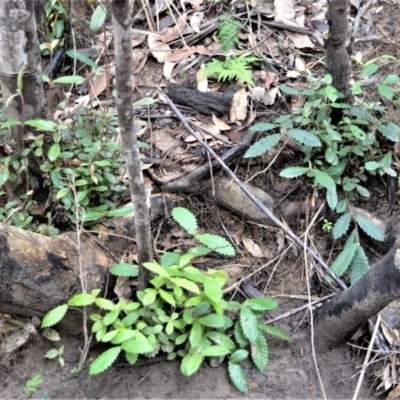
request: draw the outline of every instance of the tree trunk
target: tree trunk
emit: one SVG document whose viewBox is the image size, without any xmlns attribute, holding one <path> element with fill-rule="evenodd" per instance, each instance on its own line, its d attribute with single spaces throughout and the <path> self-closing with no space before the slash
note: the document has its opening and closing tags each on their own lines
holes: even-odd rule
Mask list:
<svg viewBox="0 0 400 400">
<path fill-rule="evenodd" d="M 332 85 L 346 97 L 340 101 L 351 104 L 352 99 L 349 89 L 350 67 L 350 61 L 351 47 L 348 42 L 349 36 L 348 34 L 349 30 L 348 14 L 349 4 L 349 0 L 330 0 L 328 7 L 327 18 L 329 26 L 329 33 L 328 38 L 325 44 L 326 52 L 326 70 L 333 77 Z M 332 109 L 332 122 L 336 125 L 342 118 L 342 109 L 338 108 Z"/>
<path fill-rule="evenodd" d="M 148 282 L 150 278 L 150 272 L 141 265 L 145 262 L 149 262 L 153 261 L 153 256 L 151 240 L 149 209 L 150 205 L 149 198 L 147 198 L 141 166 L 139 149 L 133 123 L 133 101 L 132 68 L 133 61 L 132 56 L 132 35 L 130 0 L 111 0 L 111 10 L 115 41 L 116 80 L 117 98 L 116 102 L 120 126 L 120 130 L 129 179 L 129 183 L 133 205 L 135 212 L 135 224 L 138 247 L 139 279 L 139 288 L 143 290 L 147 287 Z"/>
<path fill-rule="evenodd" d="M 331 348 L 347 340 L 358 327 L 376 314 L 393 301 L 400 298 L 400 238 L 398 238 L 390 251 L 380 261 L 373 265 L 368 273 L 354 285 L 345 291 L 337 295 L 330 301 L 315 311 L 315 320 L 316 326 L 315 331 L 316 343 L 320 349 Z"/>
<path fill-rule="evenodd" d="M 44 97 L 42 86 L 42 75 L 40 49 L 36 31 L 34 8 L 35 0 L 18 1 L 14 0 L 0 0 L 0 81 L 2 93 L 5 102 L 13 96 L 6 109 L 8 119 L 21 122 L 21 124 L 11 128 L 13 139 L 20 152 L 24 150 L 26 139 L 36 133 L 33 127 L 23 126 L 25 120 L 45 118 Z M 42 183 L 40 167 L 34 156 L 31 153 L 28 157 L 28 164 L 35 177 Z M 45 143 L 50 141 L 51 135 L 45 134 Z M 21 84 L 18 84 L 18 76 L 23 72 Z M 20 89 L 20 94 L 15 96 Z"/>
</svg>

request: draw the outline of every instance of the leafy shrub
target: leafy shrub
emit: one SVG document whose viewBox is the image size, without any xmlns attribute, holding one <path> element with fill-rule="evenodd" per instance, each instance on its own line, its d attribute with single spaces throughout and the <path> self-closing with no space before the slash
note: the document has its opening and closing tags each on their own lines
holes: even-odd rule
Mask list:
<svg viewBox="0 0 400 400">
<path fill-rule="evenodd" d="M 70 306 L 86 306 L 95 304 L 104 314 L 92 314 L 90 318 L 93 322 L 92 331 L 98 341 L 110 343 L 111 347 L 95 359 L 90 367 L 90 374 L 98 374 L 109 368 L 122 352 L 129 363 L 135 364 L 139 356 L 153 357 L 161 351 L 167 354 L 168 361 L 181 357 L 181 371 L 183 375 L 190 376 L 198 370 L 205 358 L 214 366 L 218 366 L 227 358 L 230 379 L 236 388 L 243 393 L 247 393 L 248 387 L 247 380 L 240 363 L 250 356 L 253 364 L 261 372 L 265 370 L 268 362 L 268 345 L 263 333 L 268 333 L 289 341 L 289 337 L 275 327 L 263 324 L 260 320 L 265 311 L 278 307 L 277 301 L 265 298 L 249 299 L 242 303 L 224 300 L 222 289 L 228 278 L 226 272 L 210 269 L 204 272 L 193 265 L 195 258 L 215 251 L 221 255 L 234 256 L 234 248 L 225 238 L 215 235 L 197 233 L 197 222 L 193 214 L 184 208 L 175 208 L 172 212 L 173 217 L 187 232 L 195 237 L 203 246 L 190 248 L 185 254 L 167 252 L 162 256 L 160 264 L 153 262 L 145 263 L 144 267 L 153 273 L 150 286 L 144 290 L 136 292 L 137 300 L 130 302 L 121 300 L 117 303 L 98 297 L 100 290 L 75 295 L 67 303 L 52 310 L 44 318 L 42 327 L 52 326 L 61 320 Z M 118 276 L 138 276 L 138 267 L 128 264 L 116 264 L 111 269 L 111 273 Z"/>
<path fill-rule="evenodd" d="M 287 86 L 282 86 L 280 90 L 290 96 L 303 96 L 307 99 L 302 107 L 293 110 L 292 114 L 280 116 L 272 123 L 256 123 L 251 129 L 262 132 L 272 132 L 269 135 L 254 143 L 245 154 L 247 158 L 259 156 L 269 151 L 280 142 L 288 139 L 296 142 L 304 155 L 302 166 L 291 166 L 283 169 L 279 175 L 289 179 L 304 176 L 311 178 L 316 186 L 326 191 L 326 200 L 330 208 L 342 216 L 334 224 L 332 232 L 334 239 L 339 239 L 347 233 L 353 220 L 355 227 L 348 238 L 343 250 L 332 265 L 332 270 L 341 277 L 350 267 L 352 283 L 356 282 L 369 268 L 368 260 L 360 244 L 358 227 L 374 240 L 383 241 L 385 236 L 378 226 L 364 217 L 352 215 L 349 201 L 358 195 L 369 197 L 370 193 L 367 187 L 368 173 L 397 177 L 397 172 L 393 167 L 391 151 L 387 151 L 385 144 L 398 142 L 400 138 L 400 127 L 389 120 L 387 109 L 379 102 L 366 102 L 360 97 L 361 85 L 356 81 L 351 90 L 356 99 L 353 105 L 341 103 L 342 94 L 331 85 L 332 77 L 327 74 L 321 82 L 309 77 L 310 89 L 300 90 Z M 377 86 L 380 95 L 399 105 L 399 100 L 393 100 L 399 89 L 396 85 L 399 79 L 397 75 L 392 74 L 385 77 Z M 330 114 L 332 108 L 342 108 L 343 116 L 337 127 L 331 123 Z M 378 69 L 374 62 L 364 65 L 361 76 L 368 77 Z"/>
</svg>

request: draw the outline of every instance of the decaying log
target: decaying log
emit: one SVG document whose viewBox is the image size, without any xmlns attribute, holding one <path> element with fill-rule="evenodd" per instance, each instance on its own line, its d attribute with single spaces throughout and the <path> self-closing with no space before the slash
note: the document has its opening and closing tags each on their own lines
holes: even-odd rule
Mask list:
<svg viewBox="0 0 400 400">
<path fill-rule="evenodd" d="M 203 114 L 208 115 L 216 114 L 217 115 L 222 115 L 230 110 L 231 102 L 233 97 L 234 91 L 230 91 L 224 94 L 208 93 L 201 92 L 193 87 L 183 85 L 179 85 L 171 82 L 168 86 L 168 95 L 175 103 L 187 106 L 192 108 Z"/>
</svg>

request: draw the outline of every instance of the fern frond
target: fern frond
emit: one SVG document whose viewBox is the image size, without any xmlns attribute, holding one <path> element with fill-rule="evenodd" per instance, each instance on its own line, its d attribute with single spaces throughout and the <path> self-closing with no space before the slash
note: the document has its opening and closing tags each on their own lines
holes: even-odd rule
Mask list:
<svg viewBox="0 0 400 400">
<path fill-rule="evenodd" d="M 218 41 L 221 43 L 223 53 L 233 49 L 236 49 L 239 42 L 238 32 L 245 27 L 240 21 L 235 19 L 230 16 L 225 14 L 218 19 L 223 22 L 221 24 L 219 27 L 217 37 Z"/>
</svg>

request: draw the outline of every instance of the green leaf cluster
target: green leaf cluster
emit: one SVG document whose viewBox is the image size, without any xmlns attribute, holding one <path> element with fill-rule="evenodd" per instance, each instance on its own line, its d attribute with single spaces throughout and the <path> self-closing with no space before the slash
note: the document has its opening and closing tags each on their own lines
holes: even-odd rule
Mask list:
<svg viewBox="0 0 400 400">
<path fill-rule="evenodd" d="M 231 16 L 226 14 L 224 14 L 217 19 L 221 22 L 218 29 L 217 38 L 219 42 L 222 46 L 222 51 L 226 52 L 233 49 L 236 49 L 239 42 L 238 32 L 245 27 L 242 23 Z"/>
<path fill-rule="evenodd" d="M 255 56 L 243 56 L 231 58 L 227 56 L 223 62 L 217 59 L 214 59 L 210 62 L 206 64 L 205 69 L 203 74 L 203 78 L 206 78 L 210 76 L 215 76 L 218 81 L 233 80 L 240 80 L 253 86 L 254 86 L 252 75 L 251 64 L 260 60 Z"/>
<path fill-rule="evenodd" d="M 231 253 L 224 238 L 213 235 L 202 235 L 201 238 L 207 245 L 193 249 L 181 255 L 177 253 L 164 253 L 160 264 L 153 262 L 144 263 L 144 267 L 153 274 L 149 287 L 136 293 L 136 299 L 130 302 L 123 300 L 115 302 L 99 297 L 100 290 L 75 295 L 67 303 L 52 310 L 43 318 L 42 327 L 48 327 L 57 323 L 63 318 L 69 307 L 97 306 L 101 311 L 90 316 L 93 322 L 92 331 L 97 341 L 110 344 L 110 348 L 97 357 L 90 366 L 90 374 L 98 374 L 109 368 L 121 353 L 130 364 L 135 364 L 139 356 L 153 357 L 160 352 L 166 353 L 168 360 L 181 359 L 180 369 L 183 375 L 190 376 L 196 372 L 204 361 L 208 360 L 211 365 L 218 366 L 226 359 L 228 364 L 229 375 L 234 386 L 243 393 L 247 393 L 248 389 L 247 379 L 240 363 L 249 357 L 256 368 L 262 372 L 267 367 L 269 352 L 264 332 L 290 341 L 289 337 L 277 328 L 262 323 L 261 319 L 265 312 L 279 306 L 276 301 L 266 298 L 249 299 L 242 303 L 223 300 L 223 288 L 229 276 L 223 271 L 210 269 L 206 271 L 198 269 L 193 263 L 196 257 L 215 250 L 222 254 Z M 172 213 L 174 219 L 188 232 L 197 238 L 197 220 L 186 208 L 175 208 Z M 137 276 L 137 267 L 127 264 L 118 264 L 111 267 L 111 272 L 119 276 Z"/>
<path fill-rule="evenodd" d="M 343 95 L 332 86 L 332 76 L 326 75 L 321 81 L 309 79 L 309 88 L 301 90 L 288 86 L 281 86 L 281 91 L 289 96 L 303 96 L 306 100 L 301 108 L 293 109 L 292 114 L 280 116 L 272 122 L 266 122 L 253 125 L 252 130 L 265 133 L 265 136 L 250 146 L 245 154 L 246 158 L 259 156 L 269 151 L 283 141 L 292 140 L 298 144 L 304 155 L 303 165 L 286 167 L 281 171 L 280 176 L 291 179 L 303 176 L 311 179 L 315 185 L 326 193 L 326 201 L 330 208 L 338 214 L 344 213 L 336 222 L 332 231 L 334 239 L 342 237 L 348 230 L 352 222 L 366 234 L 375 240 L 383 241 L 383 232 L 369 220 L 360 216 L 354 217 L 350 212 L 346 212 L 351 201 L 358 196 L 369 197 L 368 180 L 370 175 L 387 175 L 393 177 L 398 177 L 393 158 L 392 151 L 387 149 L 387 143 L 392 145 L 400 140 L 400 126 L 391 121 L 388 109 L 379 102 L 366 102 L 362 94 L 360 82 L 355 82 L 352 87 L 352 93 L 355 99 L 352 105 L 342 103 Z M 350 268 L 351 281 L 356 282 L 369 267 L 367 259 L 358 241 L 358 231 L 356 231 L 357 240 L 343 249 L 331 268 L 340 276 Z M 384 77 L 377 86 L 380 95 L 395 104 L 399 104 L 399 77 L 395 73 Z M 361 78 L 365 78 L 377 72 L 378 67 L 374 59 L 362 66 Z M 341 108 L 343 118 L 336 126 L 332 123 L 330 115 L 333 108 Z"/>
</svg>

